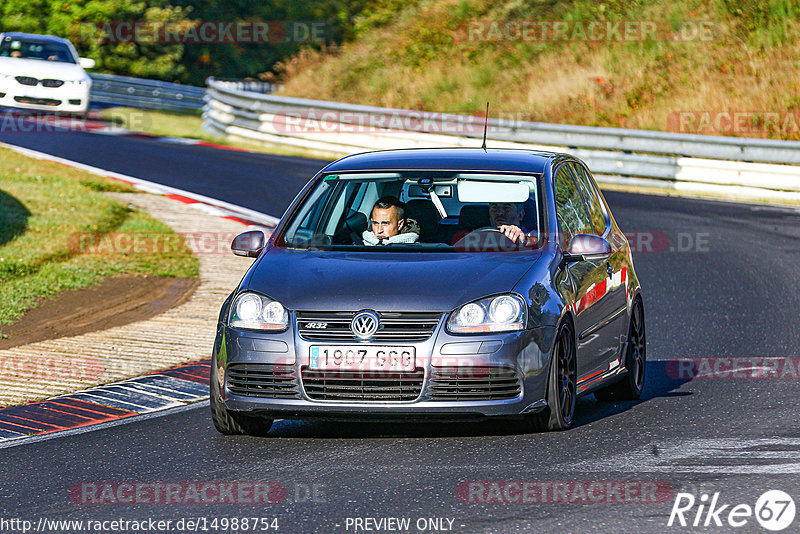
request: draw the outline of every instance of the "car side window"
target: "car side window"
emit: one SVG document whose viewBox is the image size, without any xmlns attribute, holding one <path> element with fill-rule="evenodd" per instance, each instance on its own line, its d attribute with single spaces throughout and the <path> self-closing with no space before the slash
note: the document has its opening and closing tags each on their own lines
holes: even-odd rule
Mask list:
<svg viewBox="0 0 800 534">
<path fill-rule="evenodd" d="M 573 236 L 578 234 L 593 233 L 593 230 L 590 217 L 577 186 L 565 164 L 556 171 L 554 182 L 555 188 L 556 211 L 559 223 L 560 235 L 560 243 L 563 249 L 567 249 Z"/>
<path fill-rule="evenodd" d="M 570 163 L 577 185 L 585 200 L 588 206 L 590 216 L 594 229 L 596 235 L 601 236 L 605 233 L 606 227 L 605 215 L 603 211 L 601 203 L 597 193 L 591 182 L 586 170 L 583 166 L 577 163 Z"/>
</svg>

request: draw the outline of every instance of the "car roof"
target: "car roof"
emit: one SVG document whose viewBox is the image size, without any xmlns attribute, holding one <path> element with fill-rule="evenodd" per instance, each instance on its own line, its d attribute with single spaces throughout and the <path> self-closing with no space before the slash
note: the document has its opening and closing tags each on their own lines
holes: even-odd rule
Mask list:
<svg viewBox="0 0 800 534">
<path fill-rule="evenodd" d="M 479 171 L 494 171 L 528 173 L 542 173 L 548 161 L 562 154 L 530 150 L 508 149 L 457 148 L 425 148 L 423 149 L 404 149 L 369 152 L 348 156 L 336 161 L 325 167 L 324 172 L 364 171 L 434 170 Z"/>
<path fill-rule="evenodd" d="M 50 35 L 33 34 L 17 32 L 5 32 L 0 34 L 0 36 L 4 39 L 8 37 L 18 39 L 36 40 L 42 42 L 53 42 L 63 44 L 70 43 L 67 39 Z"/>
</svg>

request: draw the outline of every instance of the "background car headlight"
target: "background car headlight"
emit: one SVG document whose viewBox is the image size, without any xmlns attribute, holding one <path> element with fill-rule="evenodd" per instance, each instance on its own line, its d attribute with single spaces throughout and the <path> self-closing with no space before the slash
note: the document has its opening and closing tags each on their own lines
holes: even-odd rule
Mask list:
<svg viewBox="0 0 800 534">
<path fill-rule="evenodd" d="M 472 333 L 516 331 L 524 329 L 527 318 L 526 306 L 524 300 L 519 295 L 508 294 L 487 298 L 467 304 L 456 310 L 452 313 L 447 323 L 447 329 L 452 333 Z"/>
<path fill-rule="evenodd" d="M 279 331 L 285 330 L 288 326 L 288 312 L 280 303 L 258 294 L 246 292 L 236 297 L 231 307 L 229 318 L 229 326 L 239 328 Z"/>
</svg>

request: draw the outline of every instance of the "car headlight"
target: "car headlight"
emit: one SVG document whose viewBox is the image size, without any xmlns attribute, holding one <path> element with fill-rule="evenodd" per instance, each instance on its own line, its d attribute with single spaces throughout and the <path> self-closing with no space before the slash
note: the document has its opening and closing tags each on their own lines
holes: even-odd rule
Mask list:
<svg viewBox="0 0 800 534">
<path fill-rule="evenodd" d="M 481 333 L 518 331 L 524 329 L 527 319 L 527 309 L 524 301 L 520 296 L 512 294 L 507 294 L 486 298 L 466 304 L 453 312 L 447 322 L 447 329 L 452 333 Z"/>
<path fill-rule="evenodd" d="M 255 293 L 245 292 L 236 297 L 230 309 L 229 318 L 229 326 L 239 328 L 261 330 L 282 331 L 288 327 L 288 311 L 278 302 Z"/>
</svg>

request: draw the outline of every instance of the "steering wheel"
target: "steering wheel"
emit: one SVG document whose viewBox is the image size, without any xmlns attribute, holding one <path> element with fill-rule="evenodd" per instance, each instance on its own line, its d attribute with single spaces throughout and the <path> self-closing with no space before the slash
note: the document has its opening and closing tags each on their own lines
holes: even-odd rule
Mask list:
<svg viewBox="0 0 800 534">
<path fill-rule="evenodd" d="M 501 234 L 507 240 L 517 245 L 522 245 L 518 241 L 514 241 L 509 238 L 496 226 L 485 226 L 476 229 L 469 233 L 476 232 L 495 232 Z"/>
<path fill-rule="evenodd" d="M 363 238 L 356 233 L 351 231 L 350 236 L 353 241 L 353 245 L 358 246 L 364 246 Z"/>
<path fill-rule="evenodd" d="M 495 226 L 487 226 L 475 229 L 460 238 L 453 246 L 457 248 L 462 247 L 469 248 L 477 247 L 477 249 L 486 251 L 487 246 L 492 250 L 498 249 L 498 251 L 517 250 L 521 244 L 510 239 Z M 479 236 L 494 233 L 500 234 L 501 237 L 492 239 L 492 243 L 488 243 Z"/>
</svg>

